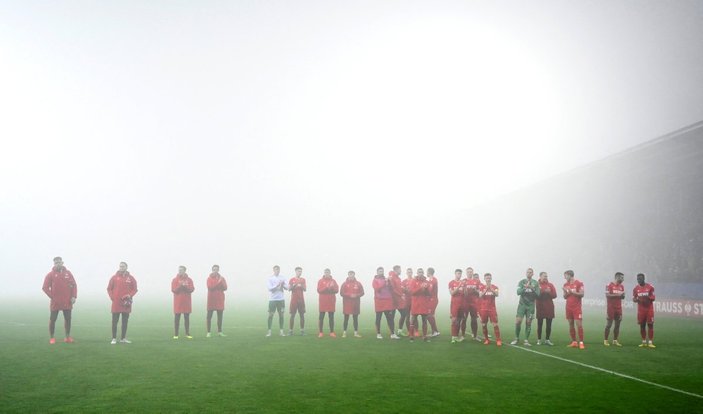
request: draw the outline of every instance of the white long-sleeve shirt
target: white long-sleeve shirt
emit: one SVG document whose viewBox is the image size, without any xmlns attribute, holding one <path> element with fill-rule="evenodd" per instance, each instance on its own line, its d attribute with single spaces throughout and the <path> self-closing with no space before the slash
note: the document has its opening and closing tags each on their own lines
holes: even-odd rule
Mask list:
<svg viewBox="0 0 703 414">
<path fill-rule="evenodd" d="M 284 300 L 284 290 L 288 290 L 289 286 L 286 278 L 280 275 L 272 275 L 267 281 L 267 287 L 270 294 L 269 300 L 273 301 Z"/>
</svg>

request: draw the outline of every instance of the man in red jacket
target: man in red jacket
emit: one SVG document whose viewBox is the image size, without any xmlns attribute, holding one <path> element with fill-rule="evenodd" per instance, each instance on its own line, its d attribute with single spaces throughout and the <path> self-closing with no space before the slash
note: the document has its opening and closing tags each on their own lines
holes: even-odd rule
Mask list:
<svg viewBox="0 0 703 414">
<path fill-rule="evenodd" d="M 339 287 L 337 283 L 332 277 L 330 269 L 325 269 L 323 277 L 318 282 L 317 290 L 319 295 L 319 332 L 318 337 L 321 338 L 324 336 L 323 331 L 323 325 L 325 313 L 328 313 L 329 317 L 329 321 L 330 337 L 336 338 L 336 335 L 334 331 L 334 316 L 336 304 L 336 295 L 339 291 Z"/>
<path fill-rule="evenodd" d="M 400 314 L 400 321 L 404 319 L 404 315 L 406 304 L 406 300 L 402 285 L 402 281 L 400 277 L 401 266 L 395 264 L 389 274 L 388 279 L 391 285 L 394 304 L 394 309 L 392 313 L 393 319 L 395 324 L 395 317 L 396 309 Z M 400 326 L 396 326 L 394 333 L 400 338 Z M 408 318 L 406 313 L 405 318 Z"/>
<path fill-rule="evenodd" d="M 111 344 L 117 344 L 117 325 L 121 315 L 122 318 L 120 343 L 128 344 L 132 342 L 126 338 L 129 317 L 132 307 L 133 296 L 137 293 L 137 284 L 136 280 L 127 270 L 128 265 L 124 262 L 120 262 L 118 271 L 111 278 L 107 287 L 107 291 L 112 303 L 111 307 L 112 319 L 112 339 Z"/>
<path fill-rule="evenodd" d="M 399 339 L 395 332 L 394 319 L 395 306 L 394 302 L 392 281 L 384 276 L 384 267 L 377 267 L 377 273 L 373 278 L 372 286 L 374 290 L 374 308 L 376 313 L 375 324 L 377 335 L 377 339 L 383 339 L 381 332 L 381 320 L 384 314 L 389 330 L 391 339 Z"/>
<path fill-rule="evenodd" d="M 220 275 L 219 270 L 219 265 L 212 265 L 212 271 L 207 280 L 208 295 L 207 298 L 207 316 L 206 320 L 207 330 L 207 338 L 211 337 L 211 320 L 214 312 L 217 311 L 217 318 L 218 336 L 222 337 L 226 337 L 222 330 L 222 326 L 225 298 L 224 290 L 225 292 L 227 289 L 227 284 L 225 278 Z"/>
<path fill-rule="evenodd" d="M 540 294 L 536 299 L 537 336 L 537 345 L 542 345 L 542 331 L 543 325 L 546 319 L 546 332 L 544 344 L 550 346 L 554 346 L 550 339 L 551 336 L 552 322 L 555 316 L 555 310 L 553 301 L 557 296 L 557 292 L 555 286 L 548 280 L 548 276 L 546 272 L 541 272 L 539 276 L 539 284 Z"/>
<path fill-rule="evenodd" d="M 69 343 L 75 342 L 70 335 L 71 327 L 72 308 L 77 296 L 77 285 L 71 272 L 65 268 L 61 257 L 55 257 L 53 260 L 54 265 L 52 269 L 45 277 L 42 289 L 50 299 L 50 320 L 49 322 L 50 344 L 55 344 L 55 324 L 58 317 L 58 312 L 62 311 L 64 319 L 65 333 L 65 337 L 64 342 Z"/>
<path fill-rule="evenodd" d="M 187 275 L 185 266 L 179 266 L 179 273 L 172 279 L 171 287 L 174 297 L 173 307 L 174 311 L 174 334 L 173 339 L 178 339 L 179 337 L 180 318 L 182 313 L 184 318 L 184 325 L 187 339 L 192 339 L 189 330 L 189 316 L 192 311 L 191 293 L 194 291 L 194 284 L 191 278 Z"/>
<path fill-rule="evenodd" d="M 358 332 L 358 317 L 360 313 L 360 299 L 364 294 L 364 290 L 362 285 L 355 277 L 355 271 L 349 271 L 347 279 L 342 283 L 340 290 L 340 295 L 343 299 L 343 311 L 344 317 L 342 338 L 346 338 L 346 332 L 348 327 L 349 317 L 351 315 L 353 319 L 354 337 L 360 338 L 361 336 Z"/>
<path fill-rule="evenodd" d="M 427 321 L 428 316 L 432 311 L 432 298 L 431 285 L 425 277 L 423 268 L 418 268 L 416 272 L 416 276 L 410 284 L 411 303 L 411 311 L 412 319 L 410 329 L 410 340 L 414 341 L 415 332 L 418 328 L 418 315 L 422 320 L 422 330 L 423 338 L 427 343 L 430 339 L 427 335 Z"/>
</svg>

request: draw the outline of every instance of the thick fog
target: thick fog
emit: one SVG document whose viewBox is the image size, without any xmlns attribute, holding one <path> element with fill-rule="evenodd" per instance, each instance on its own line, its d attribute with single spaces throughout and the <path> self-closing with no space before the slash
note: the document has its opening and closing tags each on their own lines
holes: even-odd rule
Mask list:
<svg viewBox="0 0 703 414">
<path fill-rule="evenodd" d="M 504 247 L 504 241 L 525 236 L 496 207 L 501 196 L 701 120 L 703 112 L 703 7 L 700 2 L 418 2 L 141 2 L 25 1 L 0 3 L 0 139 L 2 143 L 0 225 L 0 297 L 42 297 L 41 284 L 54 256 L 61 256 L 78 281 L 80 298 L 103 298 L 108 280 L 123 260 L 139 283 L 141 297 L 170 298 L 170 279 L 185 264 L 202 296 L 211 265 L 219 263 L 235 297 L 265 299 L 264 281 L 277 263 L 285 276 L 301 265 L 309 282 L 317 280 L 328 266 L 340 283 L 352 268 L 363 282 L 370 282 L 376 266 L 435 267 L 443 287 L 456 269 L 472 266 L 482 273 L 492 271 L 497 285 L 513 286 L 529 266 L 562 272 L 569 259 L 530 255 Z"/>
</svg>

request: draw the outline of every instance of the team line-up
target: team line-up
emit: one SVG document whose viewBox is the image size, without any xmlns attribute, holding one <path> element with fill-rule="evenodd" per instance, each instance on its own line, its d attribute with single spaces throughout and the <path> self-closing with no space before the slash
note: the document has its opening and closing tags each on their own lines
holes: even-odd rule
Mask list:
<svg viewBox="0 0 703 414">
<path fill-rule="evenodd" d="M 433 268 L 427 268 L 427 277 L 423 268 L 407 268 L 405 280 L 400 277 L 401 267 L 396 265 L 386 276 L 384 268 L 379 266 L 373 280 L 376 337 L 382 339 L 381 322 L 384 315 L 392 340 L 407 336 L 412 341 L 421 336 L 425 342 L 440 335 L 436 325 L 435 313 L 438 303 L 438 281 Z M 492 282 L 492 274 L 485 273 L 482 280 L 469 266 L 465 273 L 460 269 L 455 270 L 454 278 L 448 285 L 450 295 L 451 343 L 457 343 L 465 340 L 467 321 L 470 321 L 471 338 L 487 345 L 492 344 L 487 325 L 492 324 L 496 346 L 502 346 L 495 301 L 501 291 Z M 516 292 L 519 297 L 515 323 L 515 338 L 510 345 L 519 345 L 523 319 L 525 324 L 524 346 L 532 346 L 529 341 L 533 317 L 537 317 L 537 345 L 553 345 L 550 339 L 552 321 L 555 315 L 553 301 L 557 296 L 557 289 L 549 280 L 546 272 L 541 272 L 538 280 L 533 279 L 534 271 L 528 267 L 525 278 L 518 283 Z M 295 268 L 295 276 L 287 279 L 281 275 L 279 266 L 273 266 L 273 275 L 266 280 L 269 294 L 267 338 L 272 335 L 271 329 L 274 315 L 278 314 L 280 336 L 293 336 L 296 314 L 299 318 L 300 335 L 305 335 L 305 294 L 308 285 L 300 267 Z M 324 337 L 324 318 L 328 317 L 329 337 L 336 338 L 334 318 L 337 294 L 341 295 L 344 318 L 342 337 L 346 337 L 350 316 L 353 323 L 353 336 L 359 338 L 358 319 L 360 312 L 360 299 L 365 293 L 362 284 L 356 279 L 354 271 L 349 271 L 346 279 L 340 287 L 329 269 L 325 269 L 322 277 L 317 284 L 319 299 L 318 338 Z M 60 310 L 64 314 L 65 343 L 74 343 L 71 334 L 71 312 L 77 297 L 77 284 L 72 274 L 65 266 L 61 257 L 55 257 L 52 269 L 45 277 L 43 290 L 50 299 L 49 344 L 55 344 L 55 324 Z M 107 291 L 112 303 L 112 344 L 132 342 L 127 339 L 127 327 L 133 299 L 137 292 L 137 281 L 127 270 L 127 263 L 121 262 L 118 270 L 108 283 Z M 562 288 L 571 341 L 569 347 L 585 349 L 582 322 L 582 299 L 584 295 L 584 284 L 575 278 L 572 269 L 564 272 L 565 283 Z M 638 306 L 637 317 L 642 340 L 640 347 L 654 348 L 654 287 L 645 281 L 645 274 L 639 273 L 633 292 L 633 300 Z M 195 287 L 184 266 L 180 266 L 178 273 L 172 281 L 174 320 L 174 339 L 179 339 L 181 314 L 184 320 L 185 338 L 191 339 L 189 317 L 192 310 L 191 295 Z M 622 346 L 618 340 L 625 291 L 623 273 L 617 272 L 604 291 L 607 301 L 607 321 L 604 333 L 604 346 L 610 346 L 609 337 L 612 326 L 613 330 L 613 346 Z M 211 337 L 211 323 L 213 314 L 217 314 L 217 335 L 223 336 L 222 323 L 227 285 L 225 278 L 220 275 L 218 265 L 214 265 L 207 279 L 207 338 Z M 290 316 L 288 335 L 284 330 L 285 291 L 290 291 Z M 482 326 L 483 338 L 477 336 L 479 318 Z M 117 338 L 117 327 L 121 317 L 122 322 L 119 342 Z M 546 325 L 545 339 L 542 343 L 542 324 Z M 400 315 L 397 328 L 395 324 L 396 311 Z"/>
</svg>

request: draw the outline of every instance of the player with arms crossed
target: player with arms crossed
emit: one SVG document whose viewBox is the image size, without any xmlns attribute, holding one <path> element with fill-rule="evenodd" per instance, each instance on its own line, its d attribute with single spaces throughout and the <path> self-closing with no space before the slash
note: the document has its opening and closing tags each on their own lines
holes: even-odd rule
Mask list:
<svg viewBox="0 0 703 414">
<path fill-rule="evenodd" d="M 55 325 L 59 311 L 63 312 L 65 332 L 64 342 L 69 343 L 75 342 L 70 335 L 71 330 L 72 310 L 73 305 L 77 297 L 77 284 L 71 272 L 65 268 L 61 257 L 55 257 L 53 260 L 54 265 L 51 270 L 45 277 L 42 289 L 50 299 L 50 314 L 49 329 L 50 337 L 49 344 L 55 344 Z"/>
<path fill-rule="evenodd" d="M 450 303 L 451 333 L 451 343 L 457 343 L 463 341 L 463 337 L 459 337 L 459 333 L 462 321 L 465 317 L 464 311 L 465 303 L 465 289 L 464 282 L 462 279 L 462 269 L 456 269 L 454 279 L 448 283 L 449 294 L 451 298 Z"/>
<path fill-rule="evenodd" d="M 351 314 L 353 321 L 354 337 L 361 338 L 361 336 L 358 332 L 358 317 L 360 313 L 360 299 L 364 294 L 364 290 L 362 285 L 355 277 L 355 271 L 349 271 L 348 276 L 341 286 L 340 293 L 343 299 L 343 312 L 344 316 L 342 337 L 346 338 L 346 332 L 348 327 L 349 317 Z"/>
<path fill-rule="evenodd" d="M 610 330 L 614 323 L 612 345 L 619 347 L 623 346 L 618 342 L 620 325 L 622 318 L 622 301 L 625 297 L 625 289 L 623 284 L 624 278 L 624 274 L 620 272 L 616 272 L 614 278 L 614 282 L 609 283 L 606 287 L 605 293 L 607 304 L 607 321 L 604 333 L 604 346 L 610 346 L 609 339 Z"/>
<path fill-rule="evenodd" d="M 306 290 L 306 280 L 302 276 L 302 267 L 295 267 L 295 276 L 289 280 L 288 284 L 291 292 L 291 301 L 289 309 L 290 314 L 289 327 L 289 335 L 293 335 L 294 322 L 296 313 L 298 313 L 300 317 L 300 333 L 302 337 L 304 334 L 305 319 L 304 317 L 306 310 L 305 306 L 304 293 Z"/>
<path fill-rule="evenodd" d="M 268 315 L 268 319 L 267 323 L 268 329 L 266 337 L 271 337 L 271 330 L 274 313 L 278 312 L 279 320 L 279 335 L 284 337 L 283 324 L 284 323 L 283 312 L 285 307 L 284 290 L 288 290 L 289 288 L 288 282 L 280 274 L 280 267 L 276 264 L 273 268 L 273 275 L 267 279 L 267 289 L 269 293 Z"/>
<path fill-rule="evenodd" d="M 484 278 L 485 284 L 480 284 L 479 291 L 480 305 L 479 310 L 482 326 L 484 338 L 484 345 L 489 345 L 490 342 L 487 325 L 489 320 L 493 326 L 497 346 L 502 346 L 502 342 L 499 329 L 498 322 L 497 312 L 495 304 L 495 298 L 499 296 L 499 291 L 498 287 L 492 284 L 492 275 L 489 273 L 485 273 Z"/>
<path fill-rule="evenodd" d="M 572 342 L 567 346 L 581 349 L 585 349 L 583 328 L 582 325 L 582 299 L 584 295 L 584 285 L 581 281 L 574 279 L 574 271 L 568 270 L 564 272 L 566 282 L 563 286 L 563 296 L 566 300 L 566 318 L 569 324 L 569 331 Z M 574 326 L 577 326 L 579 342 L 576 342 L 576 330 Z"/>
<path fill-rule="evenodd" d="M 207 283 L 206 283 L 208 291 L 207 302 L 207 309 L 206 324 L 207 332 L 206 337 L 211 338 L 211 325 L 213 312 L 217 312 L 217 320 L 218 336 L 222 337 L 226 337 L 222 330 L 223 312 L 224 312 L 225 296 L 224 292 L 227 290 L 227 284 L 225 278 L 220 275 L 219 270 L 219 265 L 212 265 L 212 272 L 207 279 Z"/>
<path fill-rule="evenodd" d="M 324 337 L 323 328 L 324 319 L 327 312 L 328 316 L 329 330 L 330 331 L 329 336 L 336 339 L 336 334 L 334 331 L 334 316 L 336 305 L 336 295 L 339 291 L 339 287 L 337 283 L 333 278 L 331 274 L 331 270 L 327 268 L 324 271 L 323 277 L 318 282 L 317 290 L 319 294 L 319 320 L 318 324 L 319 330 L 318 338 Z"/>
<path fill-rule="evenodd" d="M 533 279 L 534 270 L 531 268 L 526 269 L 526 278 L 520 281 L 517 287 L 517 294 L 520 298 L 517 310 L 515 325 L 515 338 L 510 345 L 518 345 L 523 317 L 525 320 L 525 335 L 524 346 L 532 346 L 529 342 L 529 338 L 531 331 L 531 326 L 532 320 L 535 315 L 535 302 L 540 293 L 539 285 L 537 281 Z"/>
<path fill-rule="evenodd" d="M 654 288 L 651 284 L 645 282 L 645 274 L 639 273 L 636 278 L 638 283 L 633 290 L 633 300 L 638 305 L 637 317 L 641 335 L 642 343 L 639 347 L 657 348 L 653 343 L 654 331 L 654 303 L 655 299 Z"/>
</svg>

